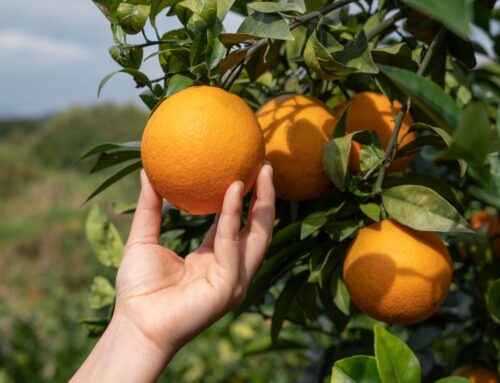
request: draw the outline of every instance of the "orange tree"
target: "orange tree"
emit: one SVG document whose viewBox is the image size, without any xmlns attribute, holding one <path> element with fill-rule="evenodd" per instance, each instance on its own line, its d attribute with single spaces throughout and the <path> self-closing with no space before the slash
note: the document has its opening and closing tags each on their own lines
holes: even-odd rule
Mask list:
<svg viewBox="0 0 500 383">
<path fill-rule="evenodd" d="M 246 2 L 237 0 L 93 0 L 109 21 L 115 44 L 108 51 L 121 69 L 103 78 L 98 90 L 116 73 L 128 73 L 143 92 L 138 96 L 151 110 L 185 88 L 198 85 L 216 86 L 239 96 L 254 110 L 264 133 L 266 156 L 273 164 L 278 195 L 276 225 L 269 251 L 243 302 L 233 315 L 254 311 L 271 322 L 267 350 L 304 346 L 284 336 L 281 329 L 294 327 L 304 333 L 321 334 L 321 341 L 308 344 L 315 356 L 308 381 L 357 382 L 463 382 L 476 377 L 462 373 L 466 378 L 446 376 L 485 368 L 493 381 L 499 364 L 500 276 L 498 244 L 498 211 L 500 207 L 500 108 L 500 68 L 494 57 L 499 53 L 498 10 L 492 0 L 361 0 L 291 0 Z M 88 151 L 82 158 L 95 157 L 91 172 L 121 167 L 90 195 L 90 199 L 114 183 L 142 167 L 139 141 L 124 143 L 105 143 Z M 198 245 L 214 216 L 192 216 L 165 202 L 162 241 L 182 255 Z M 93 208 L 87 222 L 87 234 L 101 262 L 112 270 L 118 266 L 124 242 L 98 207 Z M 99 275 L 92 286 L 91 306 L 102 311 L 113 305 L 114 291 L 111 281 Z M 237 32 L 225 32 L 224 20 L 230 11 L 242 17 Z M 178 19 L 182 27 L 166 31 L 158 29 L 157 20 L 166 16 Z M 93 335 L 98 335 L 108 322 L 106 317 L 83 321 Z M 157 79 L 140 70 L 145 61 L 156 61 L 163 74 Z M 477 42 L 470 41 L 472 25 L 481 37 Z M 133 212 L 134 206 L 117 206 L 120 212 Z"/>
</svg>

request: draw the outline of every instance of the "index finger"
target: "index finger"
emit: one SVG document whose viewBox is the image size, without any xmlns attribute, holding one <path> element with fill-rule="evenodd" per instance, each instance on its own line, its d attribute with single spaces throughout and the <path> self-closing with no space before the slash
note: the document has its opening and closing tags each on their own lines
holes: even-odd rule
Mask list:
<svg viewBox="0 0 500 383">
<path fill-rule="evenodd" d="M 273 168 L 266 163 L 261 170 L 257 178 L 254 189 L 254 200 L 248 215 L 248 222 L 241 234 L 241 239 L 243 259 L 243 264 L 245 268 L 245 273 L 248 277 L 248 284 L 253 276 L 260 264 L 268 247 L 271 240 L 275 217 L 275 191 L 273 181 Z"/>
<path fill-rule="evenodd" d="M 159 238 L 161 227 L 161 212 L 163 204 L 163 199 L 153 188 L 143 169 L 141 172 L 141 190 L 129 235 L 127 243 L 127 247 L 137 244 L 157 244 Z"/>
</svg>

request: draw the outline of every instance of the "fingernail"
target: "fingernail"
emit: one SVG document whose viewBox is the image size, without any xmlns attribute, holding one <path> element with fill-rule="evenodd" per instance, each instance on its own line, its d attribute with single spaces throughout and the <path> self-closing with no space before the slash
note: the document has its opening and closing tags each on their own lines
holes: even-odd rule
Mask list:
<svg viewBox="0 0 500 383">
<path fill-rule="evenodd" d="M 244 185 L 242 181 L 237 181 L 235 182 L 237 186 L 236 185 L 236 189 L 240 195 L 243 193 Z"/>
<path fill-rule="evenodd" d="M 272 167 L 272 165 L 270 161 L 269 160 L 265 160 L 265 164 L 270 165 L 268 166 Z"/>
</svg>

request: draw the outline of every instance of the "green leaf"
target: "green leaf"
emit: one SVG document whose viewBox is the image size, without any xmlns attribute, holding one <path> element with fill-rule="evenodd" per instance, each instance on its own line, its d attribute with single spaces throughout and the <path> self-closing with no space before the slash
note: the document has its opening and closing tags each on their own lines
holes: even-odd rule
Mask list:
<svg viewBox="0 0 500 383">
<path fill-rule="evenodd" d="M 149 15 L 151 24 L 152 25 L 155 30 L 156 28 L 156 17 L 161 11 L 170 6 L 171 6 L 172 1 L 170 0 L 151 0 L 151 4 L 150 13 Z"/>
<path fill-rule="evenodd" d="M 102 170 L 133 159 L 140 158 L 140 150 L 124 150 L 122 151 L 117 151 L 109 153 L 105 152 L 100 153 L 95 163 L 91 169 L 89 173 L 94 173 Z"/>
<path fill-rule="evenodd" d="M 461 202 L 462 197 L 460 193 L 456 190 L 446 181 L 426 174 L 411 172 L 407 172 L 403 173 L 395 173 L 387 175 L 384 181 L 384 187 L 388 188 L 401 185 L 420 185 L 432 189 L 456 207 L 460 209 L 464 208 L 462 201 Z"/>
<path fill-rule="evenodd" d="M 361 32 L 353 43 L 346 48 L 332 37 L 328 34 L 327 46 L 323 45 L 317 38 L 316 33 L 312 33 L 306 44 L 304 52 L 304 58 L 306 65 L 322 79 L 327 80 L 333 80 L 345 78 L 350 74 L 355 72 L 362 73 L 374 74 L 378 73 L 378 69 L 372 59 L 368 46 L 365 34 Z"/>
<path fill-rule="evenodd" d="M 421 383 L 421 368 L 418 360 L 409 347 L 401 340 L 377 324 L 374 326 L 375 340 L 375 357 L 378 370 L 382 383 Z"/>
<path fill-rule="evenodd" d="M 143 49 L 141 48 L 124 46 L 122 45 L 116 45 L 109 48 L 109 52 L 112 58 L 120 65 L 125 68 L 139 69 L 142 63 L 143 55 Z"/>
<path fill-rule="evenodd" d="M 259 37 L 248 34 L 236 33 L 220 33 L 218 37 L 221 42 L 227 47 L 244 42 L 254 40 L 259 40 L 263 38 L 264 37 Z"/>
<path fill-rule="evenodd" d="M 165 41 L 172 40 L 176 41 L 176 44 L 160 44 L 159 49 L 159 59 L 161 67 L 166 74 L 177 73 L 188 69 L 190 64 L 189 59 L 189 49 L 187 45 L 192 41 L 186 29 L 176 29 L 165 33 L 161 39 Z"/>
<path fill-rule="evenodd" d="M 244 301 L 235 311 L 235 315 L 239 315 L 251 306 L 260 300 L 278 277 L 286 272 L 294 265 L 297 259 L 310 253 L 313 249 L 311 242 L 307 240 L 303 240 L 281 248 L 281 250 L 276 253 L 266 257 L 266 260 L 259 269 L 250 286 Z"/>
<path fill-rule="evenodd" d="M 306 9 L 305 4 L 303 0 L 291 0 L 284 2 L 252 2 L 247 4 L 247 8 L 256 11 L 264 13 L 288 12 L 292 12 L 305 13 Z"/>
<path fill-rule="evenodd" d="M 464 39 L 468 40 L 470 35 L 470 29 L 469 25 L 473 23 L 473 16 L 472 3 L 467 0 L 441 0 L 437 1 L 433 0 L 402 0 L 415 9 L 435 20 L 440 22 L 449 29 Z"/>
<path fill-rule="evenodd" d="M 497 279 L 489 288 L 487 294 L 487 303 L 488 309 L 491 315 L 496 322 L 500 324 L 500 279 Z"/>
<path fill-rule="evenodd" d="M 300 237 L 301 240 L 307 237 L 322 227 L 328 221 L 327 216 L 325 212 L 315 212 L 306 217 L 302 223 Z"/>
<path fill-rule="evenodd" d="M 218 38 L 219 34 L 223 32 L 224 28 L 221 22 L 218 19 L 213 26 L 207 30 L 207 51 L 206 60 L 207 66 L 209 70 L 218 69 L 219 64 L 224 57 L 226 56 L 227 50 L 226 48 Z"/>
<path fill-rule="evenodd" d="M 468 379 L 463 377 L 457 377 L 451 376 L 453 377 L 446 377 L 438 380 L 434 383 L 470 383 L 472 382 Z"/>
<path fill-rule="evenodd" d="M 360 204 L 359 207 L 362 212 L 368 217 L 374 221 L 379 223 L 380 218 L 381 210 L 379 205 L 375 203 L 367 203 L 365 204 Z"/>
<path fill-rule="evenodd" d="M 239 64 L 243 62 L 246 56 L 246 50 L 237 50 L 232 52 L 222 59 L 219 66 L 219 74 L 220 78 L 222 78 L 226 72 L 232 69 Z"/>
<path fill-rule="evenodd" d="M 400 223 L 416 230 L 425 231 L 452 232 L 473 232 L 468 223 L 451 204 L 432 189 L 418 185 L 402 185 L 387 189 L 382 192 L 382 200 L 385 208 L 390 216 Z"/>
<path fill-rule="evenodd" d="M 100 209 L 98 205 L 94 205 L 90 211 L 85 224 L 85 229 L 87 237 L 98 259 L 104 266 L 117 268 L 120 264 L 124 249 L 124 245 L 121 237 L 115 226 L 110 222 L 108 218 Z"/>
<path fill-rule="evenodd" d="M 350 296 L 346 286 L 342 280 L 340 276 L 340 268 L 337 274 L 332 283 L 332 293 L 334 302 L 337 307 L 341 312 L 347 316 L 350 314 Z"/>
<path fill-rule="evenodd" d="M 440 154 L 438 158 L 445 159 L 455 159 L 460 158 L 481 164 L 483 163 L 489 151 L 490 143 L 490 124 L 486 105 L 482 102 L 473 102 L 465 107 L 465 109 L 461 112 L 457 128 L 453 135 L 453 139 L 450 147 Z"/>
<path fill-rule="evenodd" d="M 400 68 L 406 69 L 413 72 L 418 69 L 418 64 L 413 60 L 411 48 L 405 43 L 398 44 L 387 47 L 373 49 L 371 52 L 374 62 L 378 64 L 388 65 Z"/>
<path fill-rule="evenodd" d="M 115 296 L 115 289 L 107 279 L 101 276 L 95 276 L 91 288 L 91 292 L 89 300 L 90 307 L 96 310 L 113 304 Z"/>
<path fill-rule="evenodd" d="M 151 83 L 148 77 L 143 73 L 135 69 L 131 68 L 124 68 L 124 69 L 110 73 L 103 78 L 100 83 L 98 87 L 98 98 L 105 84 L 116 74 L 121 73 L 125 73 L 131 75 L 135 80 L 138 87 L 142 87 L 146 86 L 151 89 L 152 87 Z"/>
<path fill-rule="evenodd" d="M 455 102 L 445 91 L 432 81 L 406 70 L 384 65 L 379 65 L 380 69 L 386 76 L 390 78 L 393 83 L 412 99 L 415 104 L 419 107 L 430 117 L 441 126 L 450 130 L 454 130 L 458 124 L 457 117 L 459 114 L 459 110 Z"/>
<path fill-rule="evenodd" d="M 249 35 L 254 37 L 275 39 L 278 40 L 294 40 L 293 36 L 290 32 L 287 21 L 281 16 L 274 14 L 254 12 L 246 17 L 238 29 L 237 34 Z"/>
<path fill-rule="evenodd" d="M 274 344 L 276 343 L 279 337 L 280 332 L 287 315 L 301 285 L 303 280 L 305 279 L 306 273 L 301 273 L 291 277 L 287 282 L 281 293 L 276 301 L 273 314 L 271 325 L 271 338 Z"/>
<path fill-rule="evenodd" d="M 441 128 L 432 126 L 424 123 L 416 123 L 411 126 L 409 132 L 428 130 L 438 135 L 448 147 L 451 145 L 454 139 L 448 134 L 448 132 Z M 467 169 L 467 162 L 462 159 L 457 159 L 460 169 L 460 173 L 461 177 L 465 176 Z"/>
<path fill-rule="evenodd" d="M 128 34 L 136 34 L 140 32 L 144 27 L 147 20 L 149 16 L 150 10 L 150 5 L 137 5 L 129 3 L 122 3 L 118 6 L 117 13 L 117 18 L 120 25 L 124 31 Z"/>
<path fill-rule="evenodd" d="M 111 21 L 115 20 L 116 12 L 117 9 L 119 4 L 120 4 L 121 0 L 93 0 L 93 2 L 110 21 Z"/>
<path fill-rule="evenodd" d="M 361 149 L 360 158 L 360 169 L 363 174 L 365 174 L 373 168 L 381 166 L 384 154 L 384 150 L 381 146 L 380 140 L 376 132 L 372 131 L 374 132 L 370 132 L 371 140 L 370 138 L 371 143 L 368 145 L 363 145 Z"/>
<path fill-rule="evenodd" d="M 142 168 L 142 161 L 137 161 L 126 167 L 122 169 L 106 180 L 93 191 L 85 201 L 84 204 L 118 181 L 127 175 L 133 172 Z"/>
<path fill-rule="evenodd" d="M 282 42 L 280 41 L 274 41 L 259 48 L 258 51 L 251 55 L 247 62 L 245 67 L 248 75 L 251 81 L 256 81 L 258 77 L 264 73 L 275 63 L 279 56 L 279 50 L 281 46 Z"/>
<path fill-rule="evenodd" d="M 213 26 L 217 18 L 217 0 L 185 0 L 176 4 L 176 7 L 182 7 L 188 9 L 195 14 L 199 15 L 206 23 L 208 27 Z"/>
<path fill-rule="evenodd" d="M 177 74 L 173 76 L 172 76 L 168 83 L 167 93 L 167 97 L 171 96 L 172 95 L 181 90 L 191 86 L 195 83 L 194 82 L 191 78 L 181 75 Z"/>
<path fill-rule="evenodd" d="M 141 141 L 130 141 L 132 142 L 118 143 L 104 143 L 96 146 L 90 149 L 81 156 L 77 161 L 80 161 L 93 155 L 110 150 L 121 149 L 140 150 L 141 145 Z"/>
<path fill-rule="evenodd" d="M 235 0 L 217 0 L 217 16 L 220 21 L 224 20 L 224 19 L 231 8 Z"/>
<path fill-rule="evenodd" d="M 374 357 L 370 356 L 360 355 L 346 358 L 336 361 L 332 370 L 331 383 L 381 383 L 381 381 L 378 374 L 376 361 Z"/>
</svg>

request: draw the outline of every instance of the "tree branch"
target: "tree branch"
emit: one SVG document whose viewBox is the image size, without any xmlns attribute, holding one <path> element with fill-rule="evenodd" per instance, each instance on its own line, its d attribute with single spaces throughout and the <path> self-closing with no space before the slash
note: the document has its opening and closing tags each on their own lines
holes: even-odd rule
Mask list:
<svg viewBox="0 0 500 383">
<path fill-rule="evenodd" d="M 390 17 L 384 20 L 374 28 L 368 32 L 366 36 L 368 41 L 369 41 L 386 30 L 386 29 L 391 27 L 398 21 L 404 18 L 408 15 L 409 11 L 406 7 L 405 9 L 400 10 Z"/>
<path fill-rule="evenodd" d="M 394 131 L 392 133 L 391 138 L 386 148 L 382 161 L 382 166 L 378 174 L 377 179 L 372 188 L 372 193 L 379 193 L 382 189 L 382 183 L 387 169 L 393 157 L 393 152 L 396 148 L 397 140 L 405 114 L 409 111 L 411 104 L 411 98 L 408 97 L 406 104 L 401 110 L 396 119 Z M 422 61 L 417 74 L 421 76 L 424 74 L 434 54 L 441 46 L 444 43 L 446 35 L 446 29 L 442 27 L 432 42 Z"/>
</svg>

